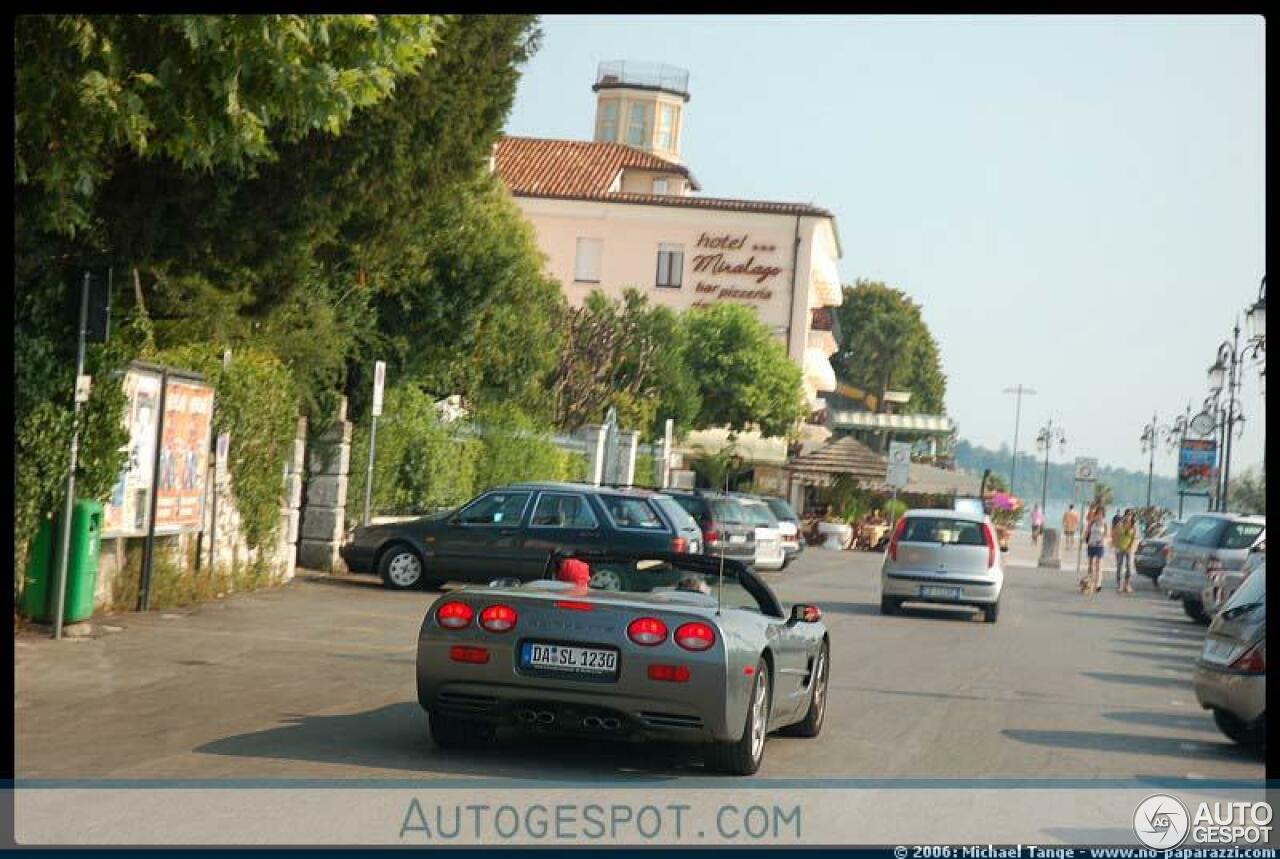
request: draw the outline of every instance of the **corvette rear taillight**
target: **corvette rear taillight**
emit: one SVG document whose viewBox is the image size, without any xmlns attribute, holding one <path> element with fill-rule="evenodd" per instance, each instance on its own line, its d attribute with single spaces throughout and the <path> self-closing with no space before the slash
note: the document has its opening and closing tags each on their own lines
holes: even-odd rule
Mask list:
<svg viewBox="0 0 1280 859">
<path fill-rule="evenodd" d="M 1235 661 L 1231 667 L 1239 671 L 1253 673 L 1265 673 L 1266 668 L 1265 657 L 1265 639 L 1250 649 Z"/>
<path fill-rule="evenodd" d="M 450 648 L 450 657 L 452 661 L 475 664 L 488 664 L 490 656 L 488 649 L 483 647 L 454 646 Z"/>
<path fill-rule="evenodd" d="M 635 643 L 642 646 L 653 646 L 661 643 L 666 639 L 668 630 L 665 624 L 659 619 L 648 617 L 634 619 L 628 626 L 627 631 L 628 637 Z"/>
<path fill-rule="evenodd" d="M 890 560 L 896 561 L 897 557 L 897 545 L 905 529 L 906 519 L 904 517 L 899 519 L 895 528 L 888 547 L 888 553 Z"/>
<path fill-rule="evenodd" d="M 671 549 L 672 553 L 679 554 L 688 552 L 688 544 L 686 539 L 682 537 L 676 537 L 672 539 Z"/>
<path fill-rule="evenodd" d="M 716 638 L 714 629 L 707 624 L 700 622 L 685 623 L 677 629 L 673 637 L 677 644 L 686 650 L 697 651 L 707 650 L 714 645 Z"/>
<path fill-rule="evenodd" d="M 650 680 L 673 682 L 686 682 L 690 679 L 691 673 L 689 667 L 661 664 L 651 664 L 646 671 Z"/>
<path fill-rule="evenodd" d="M 516 611 L 508 605 L 496 604 L 487 607 L 480 612 L 480 625 L 489 632 L 500 633 L 509 631 L 515 627 L 518 619 Z"/>
<path fill-rule="evenodd" d="M 439 625 L 447 629 L 462 629 L 469 625 L 474 615 L 474 611 L 468 604 L 457 601 L 450 601 L 442 604 L 436 609 L 436 619 Z"/>
</svg>

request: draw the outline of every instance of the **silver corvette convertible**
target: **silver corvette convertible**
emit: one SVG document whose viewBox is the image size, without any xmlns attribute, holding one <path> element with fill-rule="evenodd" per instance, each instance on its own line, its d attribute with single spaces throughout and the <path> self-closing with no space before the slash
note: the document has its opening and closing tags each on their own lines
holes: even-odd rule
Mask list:
<svg viewBox="0 0 1280 859">
<path fill-rule="evenodd" d="M 545 578 L 521 584 L 516 579 L 496 579 L 488 586 L 470 586 L 443 595 L 430 606 L 419 633 L 416 686 L 435 742 L 442 747 L 478 744 L 492 740 L 498 728 L 702 744 L 709 769 L 747 776 L 760 768 L 767 733 L 780 730 L 803 737 L 817 737 L 824 719 L 829 671 L 829 637 L 817 606 L 795 605 L 787 614 L 770 588 L 743 564 L 705 556 L 652 554 L 604 554 L 550 559 Z"/>
</svg>

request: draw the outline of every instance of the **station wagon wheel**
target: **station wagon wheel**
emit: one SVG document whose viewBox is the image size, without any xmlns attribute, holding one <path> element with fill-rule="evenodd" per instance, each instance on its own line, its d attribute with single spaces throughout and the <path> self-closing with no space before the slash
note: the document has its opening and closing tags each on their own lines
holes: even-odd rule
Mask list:
<svg viewBox="0 0 1280 859">
<path fill-rule="evenodd" d="M 589 586 L 594 589 L 613 591 L 619 591 L 623 590 L 623 581 L 621 575 L 615 570 L 606 568 L 593 571 L 589 582 Z"/>
<path fill-rule="evenodd" d="M 398 544 L 385 551 L 380 559 L 379 571 L 385 585 L 391 589 L 406 590 L 421 587 L 423 580 L 424 568 L 422 560 L 415 550 L 405 544 Z"/>
</svg>

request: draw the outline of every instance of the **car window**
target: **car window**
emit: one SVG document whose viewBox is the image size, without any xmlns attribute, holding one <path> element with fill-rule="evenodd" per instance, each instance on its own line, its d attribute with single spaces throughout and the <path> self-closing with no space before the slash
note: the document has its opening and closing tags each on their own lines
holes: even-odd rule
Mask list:
<svg viewBox="0 0 1280 859">
<path fill-rule="evenodd" d="M 695 496 L 681 495 L 673 496 L 674 500 L 696 520 L 706 515 L 706 506 L 702 499 Z"/>
<path fill-rule="evenodd" d="M 1264 530 L 1265 526 L 1259 523 L 1233 522 L 1228 524 L 1223 530 L 1219 544 L 1220 548 L 1231 550 L 1245 549 L 1250 548 Z"/>
<path fill-rule="evenodd" d="M 711 504 L 714 518 L 718 522 L 725 524 L 746 524 L 750 521 L 747 514 L 742 505 L 731 499 L 714 499 Z"/>
<path fill-rule="evenodd" d="M 768 614 L 767 606 L 734 572 L 732 568 L 726 568 L 722 581 L 718 572 L 686 570 L 667 560 L 599 560 L 584 558 L 590 570 L 590 589 L 631 593 L 659 593 L 675 591 L 704 594 L 708 605 L 714 605 L 718 598 L 722 607 L 743 609 Z M 756 588 L 763 587 L 757 581 Z"/>
<path fill-rule="evenodd" d="M 672 522 L 677 530 L 686 530 L 699 528 L 696 521 L 688 511 L 675 500 L 665 497 L 652 499 L 661 511 L 665 513 Z"/>
<path fill-rule="evenodd" d="M 788 503 L 780 499 L 769 498 L 765 502 L 772 512 L 779 520 L 788 521 L 798 521 L 798 517 Z"/>
<path fill-rule="evenodd" d="M 506 525 L 519 524 L 525 507 L 531 494 L 527 492 L 495 492 L 484 496 L 470 504 L 460 512 L 459 519 L 463 524 L 476 525 Z"/>
<path fill-rule="evenodd" d="M 926 517 L 909 517 L 901 538 L 902 542 L 936 543 L 972 546 L 985 546 L 986 542 L 981 523 L 958 519 Z"/>
<path fill-rule="evenodd" d="M 536 504 L 531 522 L 532 527 L 596 528 L 598 523 L 585 497 L 570 493 L 542 493 Z"/>
<path fill-rule="evenodd" d="M 1218 546 L 1218 538 L 1225 521 L 1212 517 L 1202 516 L 1190 519 L 1178 533 L 1177 542 L 1198 546 L 1213 547 Z"/>
<path fill-rule="evenodd" d="M 742 505 L 749 517 L 749 521 L 753 524 L 759 527 L 767 527 L 776 528 L 779 523 L 767 506 L 762 503 L 750 503 Z"/>
<path fill-rule="evenodd" d="M 1240 605 L 1260 602 L 1265 603 L 1265 567 L 1261 567 L 1249 575 L 1223 607 L 1224 611 Z"/>
<path fill-rule="evenodd" d="M 666 527 L 646 499 L 625 496 L 605 495 L 600 498 L 617 527 L 650 530 L 660 530 Z"/>
</svg>

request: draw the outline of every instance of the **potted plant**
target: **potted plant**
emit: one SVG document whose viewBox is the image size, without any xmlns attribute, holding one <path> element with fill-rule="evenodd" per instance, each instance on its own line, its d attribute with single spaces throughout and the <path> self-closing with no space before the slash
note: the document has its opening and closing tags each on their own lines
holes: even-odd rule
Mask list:
<svg viewBox="0 0 1280 859">
<path fill-rule="evenodd" d="M 988 506 L 990 518 L 996 529 L 997 539 L 1002 551 L 1008 551 L 1010 534 L 1020 520 L 1024 511 L 1022 502 L 1014 496 L 1004 492 L 997 491 L 990 495 Z"/>
<path fill-rule="evenodd" d="M 849 474 L 839 474 L 827 489 L 828 511 L 823 521 L 818 524 L 818 533 L 822 540 L 822 547 L 828 549 L 845 549 L 851 544 L 853 536 L 851 521 L 861 514 L 861 505 L 856 481 Z"/>
</svg>

